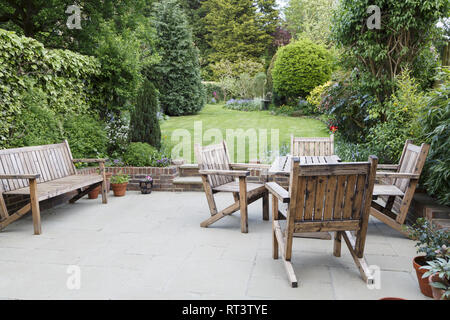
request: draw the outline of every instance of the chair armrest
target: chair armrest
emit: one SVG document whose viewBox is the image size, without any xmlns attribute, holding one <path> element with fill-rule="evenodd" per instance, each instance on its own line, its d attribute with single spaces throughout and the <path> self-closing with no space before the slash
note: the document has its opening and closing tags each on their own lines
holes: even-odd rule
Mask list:
<svg viewBox="0 0 450 320">
<path fill-rule="evenodd" d="M 414 179 L 419 179 L 420 175 L 416 174 L 404 173 L 399 173 L 385 172 L 379 171 L 381 172 L 376 172 L 376 178 L 395 178 Z"/>
<path fill-rule="evenodd" d="M 264 164 L 246 163 L 233 163 L 229 166 L 233 169 L 238 169 L 242 170 L 251 169 L 261 169 L 270 168 L 270 165 Z"/>
<path fill-rule="evenodd" d="M 289 203 L 290 201 L 290 197 L 288 191 L 285 190 L 285 189 L 275 182 L 269 182 L 271 183 L 266 183 L 265 186 L 271 194 L 275 196 L 283 203 Z"/>
<path fill-rule="evenodd" d="M 75 163 L 105 163 L 106 161 L 106 159 L 73 159 L 72 161 Z"/>
<path fill-rule="evenodd" d="M 400 165 L 394 164 L 379 164 L 378 166 L 377 164 L 377 169 L 390 170 L 397 170 L 399 166 Z"/>
<path fill-rule="evenodd" d="M 1 176 L 0 174 L 0 179 L 27 179 L 34 180 L 39 178 L 40 176 L 40 174 L 2 174 Z"/>
<path fill-rule="evenodd" d="M 225 176 L 242 177 L 246 177 L 250 175 L 250 172 L 248 171 L 228 170 L 199 170 L 199 173 L 202 175 L 221 175 Z"/>
</svg>

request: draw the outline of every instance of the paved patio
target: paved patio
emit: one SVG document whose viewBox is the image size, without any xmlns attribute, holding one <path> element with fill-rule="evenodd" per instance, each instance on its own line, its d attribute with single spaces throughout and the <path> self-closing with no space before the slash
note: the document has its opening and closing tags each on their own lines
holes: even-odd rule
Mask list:
<svg viewBox="0 0 450 320">
<path fill-rule="evenodd" d="M 332 256 L 333 242 L 328 240 L 294 239 L 293 265 L 299 280 L 299 288 L 289 286 L 282 262 L 271 259 L 271 222 L 262 222 L 261 203 L 257 201 L 249 207 L 249 234 L 241 234 L 239 213 L 221 220 L 208 229 L 200 228 L 199 224 L 210 213 L 203 193 L 171 193 L 161 192 L 144 195 L 131 191 L 123 198 L 110 197 L 109 205 L 102 205 L 100 200 L 82 200 L 74 205 L 69 204 L 42 212 L 42 236 L 32 236 L 32 223 L 30 215 L 0 231 L 0 299 L 376 299 L 388 296 L 402 297 L 408 299 L 427 299 L 420 293 L 411 260 L 415 255 L 414 243 L 374 219 L 370 221 L 366 249 L 366 257 L 370 265 L 378 265 L 381 269 L 381 289 L 369 290 L 362 280 L 344 244 L 341 259 Z M 69 275 L 66 268 L 71 265 L 78 265 L 81 271 L 81 289 L 69 290 L 66 285 Z M 232 195 L 218 194 L 218 207 L 229 205 Z"/>
</svg>

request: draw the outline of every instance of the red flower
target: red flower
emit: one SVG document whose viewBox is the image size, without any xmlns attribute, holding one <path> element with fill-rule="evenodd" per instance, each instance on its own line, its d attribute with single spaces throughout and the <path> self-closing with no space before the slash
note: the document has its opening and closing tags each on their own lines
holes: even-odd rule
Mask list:
<svg viewBox="0 0 450 320">
<path fill-rule="evenodd" d="M 333 125 L 333 126 L 330 127 L 330 131 L 333 133 L 335 133 L 338 129 L 338 127 Z"/>
</svg>

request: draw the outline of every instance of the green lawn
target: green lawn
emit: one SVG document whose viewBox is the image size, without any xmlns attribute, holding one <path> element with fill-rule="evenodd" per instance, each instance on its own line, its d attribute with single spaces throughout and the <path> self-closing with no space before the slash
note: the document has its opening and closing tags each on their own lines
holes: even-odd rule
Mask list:
<svg viewBox="0 0 450 320">
<path fill-rule="evenodd" d="M 204 145 L 216 143 L 226 139 L 232 161 L 239 162 L 252 160 L 257 158 L 266 163 L 270 162 L 277 151 L 284 152 L 289 151 L 290 135 L 309 137 L 325 137 L 329 135 L 328 130 L 322 122 L 313 119 L 271 115 L 269 111 L 246 112 L 223 109 L 223 105 L 207 105 L 199 114 L 191 116 L 172 117 L 161 124 L 162 135 L 174 145 L 173 154 L 175 158 L 184 158 L 190 163 L 195 163 L 193 146 L 202 140 Z M 245 144 L 245 151 L 243 149 Z"/>
</svg>

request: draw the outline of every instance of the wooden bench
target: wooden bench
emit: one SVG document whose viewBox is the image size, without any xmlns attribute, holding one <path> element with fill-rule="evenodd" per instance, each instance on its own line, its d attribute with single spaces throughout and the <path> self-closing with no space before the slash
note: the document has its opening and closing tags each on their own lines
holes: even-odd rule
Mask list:
<svg viewBox="0 0 450 320">
<path fill-rule="evenodd" d="M 107 200 L 105 169 L 105 159 L 73 159 L 68 142 L 64 141 L 63 143 L 57 144 L 8 149 L 0 150 L 0 230 L 32 210 L 34 234 L 41 234 L 41 226 L 39 202 L 73 191 L 79 191 L 69 202 L 73 203 L 100 185 L 102 186 L 102 200 L 105 205 Z M 4 195 L 21 195 L 30 197 L 30 203 L 11 214 L 7 211 Z M 74 162 L 99 163 L 99 174 L 83 175 L 77 174 Z"/>
</svg>

